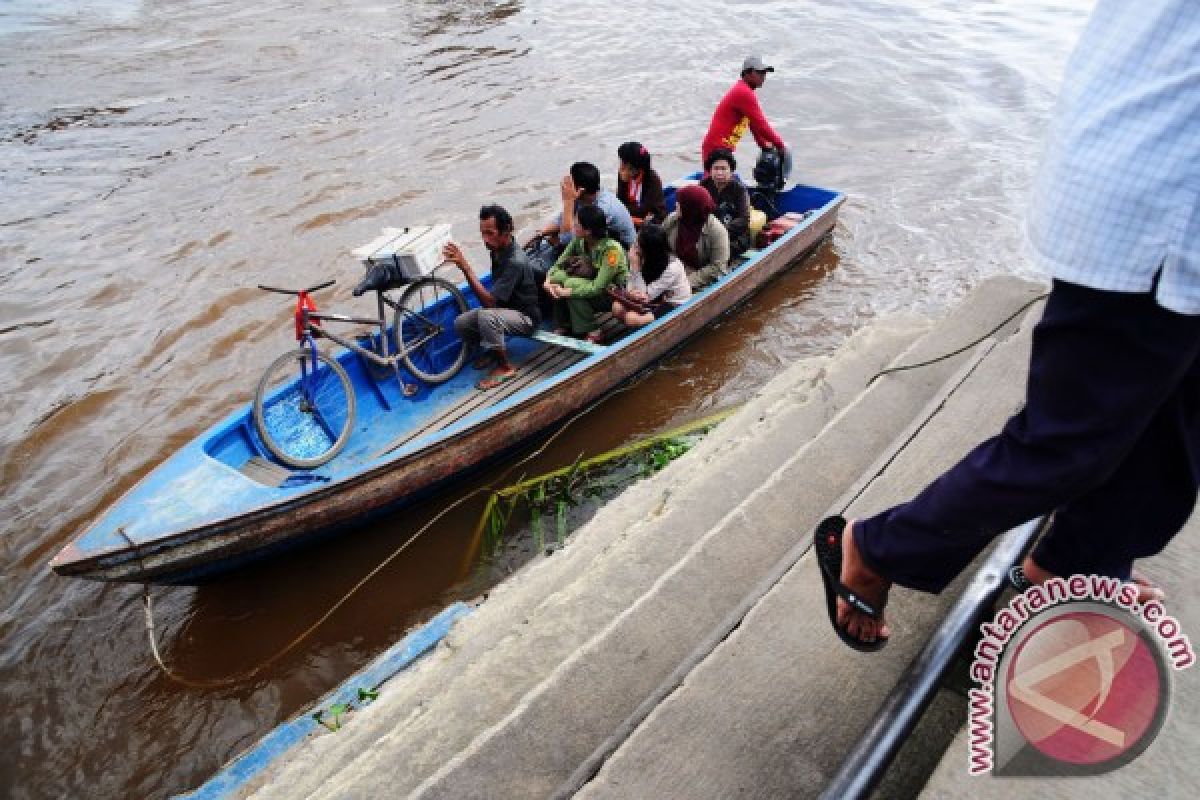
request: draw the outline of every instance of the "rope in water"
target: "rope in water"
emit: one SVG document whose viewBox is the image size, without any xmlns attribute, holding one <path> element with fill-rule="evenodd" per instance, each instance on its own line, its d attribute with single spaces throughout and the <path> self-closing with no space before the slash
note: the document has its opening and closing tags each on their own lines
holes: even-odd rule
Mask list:
<svg viewBox="0 0 1200 800">
<path fill-rule="evenodd" d="M 153 657 L 160 670 L 170 679 L 189 688 L 208 689 L 229 687 L 255 678 L 306 640 L 357 592 L 434 525 L 439 520 L 452 510 L 468 500 L 484 492 L 497 492 L 495 484 L 501 484 L 517 469 L 542 454 L 551 444 L 577 421 L 613 396 L 631 390 L 649 376 L 649 371 L 623 387 L 605 395 L 569 419 L 537 449 L 505 470 L 493 483 L 475 489 L 445 507 L 374 567 L 338 600 L 320 617 L 279 651 L 252 668 L 231 676 L 210 679 L 190 678 L 179 673 L 167 665 L 160 651 L 149 584 L 142 585 L 142 599 L 146 628 Z"/>
</svg>

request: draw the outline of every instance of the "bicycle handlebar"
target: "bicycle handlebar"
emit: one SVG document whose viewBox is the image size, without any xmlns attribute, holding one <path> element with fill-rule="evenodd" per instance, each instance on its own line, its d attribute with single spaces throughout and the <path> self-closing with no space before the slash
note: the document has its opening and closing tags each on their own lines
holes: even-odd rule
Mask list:
<svg viewBox="0 0 1200 800">
<path fill-rule="evenodd" d="M 333 286 L 336 282 L 335 278 L 325 282 L 300 290 L 287 289 L 262 285 L 258 285 L 258 289 L 282 294 L 297 295 L 303 293 L 307 294 Z"/>
</svg>

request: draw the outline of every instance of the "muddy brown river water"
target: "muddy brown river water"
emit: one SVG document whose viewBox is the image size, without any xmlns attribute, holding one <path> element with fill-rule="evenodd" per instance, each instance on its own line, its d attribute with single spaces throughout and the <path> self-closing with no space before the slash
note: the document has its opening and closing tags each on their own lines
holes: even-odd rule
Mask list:
<svg viewBox="0 0 1200 800">
<path fill-rule="evenodd" d="M 617 145 L 630 138 L 645 143 L 668 180 L 693 169 L 709 114 L 747 54 L 758 53 L 777 68 L 759 95 L 771 121 L 796 151 L 796 178 L 847 192 L 839 225 L 819 251 L 639 382 L 576 423 L 527 469 L 543 472 L 742 400 L 797 358 L 831 352 L 850 332 L 899 310 L 938 315 L 987 275 L 1036 274 L 1021 249 L 1022 205 L 1066 56 L 1091 5 L 1083 0 L 821 0 L 805 3 L 710 0 L 652 5 L 501 0 L 232 2 L 228 0 L 9 0 L 0 6 L 0 552 L 0 797 L 161 797 L 198 785 L 231 756 L 326 691 L 447 602 L 476 596 L 535 553 L 519 541 L 485 554 L 471 535 L 483 503 L 469 502 L 439 522 L 295 651 L 250 683 L 216 691 L 182 687 L 159 672 L 148 651 L 138 587 L 68 580 L 48 572 L 48 560 L 89 520 L 185 441 L 249 398 L 259 372 L 289 341 L 287 304 L 253 288 L 257 282 L 298 286 L 337 276 L 335 304 L 345 307 L 359 268 L 347 252 L 387 225 L 450 222 L 476 262 L 484 263 L 474 217 L 481 202 L 501 202 L 527 230 L 553 208 L 558 178 L 573 160 L 593 160 L 614 185 Z M 347 536 L 205 585 L 154 590 L 165 657 L 185 675 L 209 679 L 249 669 L 291 640 L 441 507 L 499 473 L 495 469 L 472 484 Z M 756 150 L 746 142 L 738 155 L 749 168 Z"/>
</svg>

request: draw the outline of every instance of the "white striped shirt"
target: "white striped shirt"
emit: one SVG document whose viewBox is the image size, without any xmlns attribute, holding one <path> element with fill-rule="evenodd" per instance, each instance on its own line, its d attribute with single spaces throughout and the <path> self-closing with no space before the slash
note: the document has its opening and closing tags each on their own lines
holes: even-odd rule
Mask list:
<svg viewBox="0 0 1200 800">
<path fill-rule="evenodd" d="M 1164 308 L 1189 315 L 1200 314 L 1200 220 L 1197 213 L 1200 188 L 1200 0 L 1099 0 L 1069 63 L 1034 191 L 1027 226 L 1029 240 L 1042 265 L 1056 278 L 1097 289 L 1141 293 L 1149 292 L 1159 274 L 1155 300 Z"/>
</svg>

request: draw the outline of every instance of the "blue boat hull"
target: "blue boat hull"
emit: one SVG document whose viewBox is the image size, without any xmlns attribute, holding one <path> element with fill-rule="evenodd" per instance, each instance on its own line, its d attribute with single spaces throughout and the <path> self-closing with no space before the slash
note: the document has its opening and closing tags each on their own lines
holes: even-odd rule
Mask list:
<svg viewBox="0 0 1200 800">
<path fill-rule="evenodd" d="M 185 446 L 131 489 L 53 560 L 55 572 L 89 579 L 163 583 L 190 583 L 319 538 L 347 532 L 373 517 L 408 505 L 513 452 L 646 369 L 742 301 L 818 243 L 831 230 L 844 197 L 840 193 L 812 187 L 796 187 L 780 194 L 781 211 L 812 211 L 804 222 L 669 315 L 629 334 L 598 354 L 583 356 L 508 394 L 482 393 L 473 388 L 479 373 L 467 368 L 445 385 L 421 388 L 414 397 L 405 397 L 393 375 L 378 376 L 358 355 L 343 351 L 336 356 L 353 381 L 360 413 L 346 448 L 321 468 L 296 473 L 280 487 L 272 479 L 290 472 L 272 461 L 258 437 L 248 406 L 241 408 Z M 515 361 L 524 364 L 550 363 L 562 353 L 552 345 L 531 339 L 513 339 L 508 347 Z"/>
</svg>

